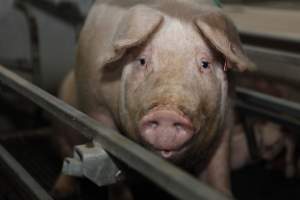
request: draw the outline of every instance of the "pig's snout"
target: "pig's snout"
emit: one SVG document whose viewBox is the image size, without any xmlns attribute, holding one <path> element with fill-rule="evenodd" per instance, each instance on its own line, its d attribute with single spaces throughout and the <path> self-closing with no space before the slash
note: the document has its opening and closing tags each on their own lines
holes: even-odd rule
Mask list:
<svg viewBox="0 0 300 200">
<path fill-rule="evenodd" d="M 170 157 L 174 153 L 181 150 L 184 145 L 191 139 L 195 132 L 195 131 L 190 119 L 186 117 L 181 115 L 174 111 L 164 110 L 154 111 L 150 112 L 144 116 L 141 120 L 139 124 L 139 131 L 143 140 L 162 155 L 164 157 Z"/>
</svg>

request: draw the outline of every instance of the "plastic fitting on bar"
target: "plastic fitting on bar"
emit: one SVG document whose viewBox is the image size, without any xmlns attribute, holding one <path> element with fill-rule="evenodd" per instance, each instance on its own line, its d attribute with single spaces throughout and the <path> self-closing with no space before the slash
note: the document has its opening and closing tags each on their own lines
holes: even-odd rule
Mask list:
<svg viewBox="0 0 300 200">
<path fill-rule="evenodd" d="M 113 184 L 123 179 L 123 174 L 121 170 L 117 166 L 112 159 L 106 152 L 99 143 L 93 142 L 88 144 L 80 145 L 74 147 L 73 158 L 65 158 L 63 165 L 62 173 L 67 175 L 79 177 L 85 177 L 87 178 L 99 186 L 103 186 Z"/>
</svg>

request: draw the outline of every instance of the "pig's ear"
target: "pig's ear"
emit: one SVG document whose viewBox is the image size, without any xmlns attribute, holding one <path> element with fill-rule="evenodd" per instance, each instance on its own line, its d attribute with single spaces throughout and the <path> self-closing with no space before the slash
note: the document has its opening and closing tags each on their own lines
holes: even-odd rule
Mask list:
<svg viewBox="0 0 300 200">
<path fill-rule="evenodd" d="M 139 5 L 128 10 L 124 17 L 121 21 L 117 30 L 114 40 L 113 44 L 115 52 L 123 54 L 127 49 L 138 45 L 146 41 L 151 35 L 156 30 L 163 20 L 163 16 L 159 12 L 145 6 Z"/>
<path fill-rule="evenodd" d="M 230 19 L 229 19 L 217 9 L 213 9 L 209 10 L 206 10 L 202 13 L 196 17 L 195 23 L 202 33 L 214 47 L 217 50 L 223 54 L 229 66 L 227 67 L 236 68 L 240 71 L 251 70 L 255 70 L 255 64 L 251 62 L 245 54 L 242 48 L 238 33 L 235 27 Z"/>
</svg>

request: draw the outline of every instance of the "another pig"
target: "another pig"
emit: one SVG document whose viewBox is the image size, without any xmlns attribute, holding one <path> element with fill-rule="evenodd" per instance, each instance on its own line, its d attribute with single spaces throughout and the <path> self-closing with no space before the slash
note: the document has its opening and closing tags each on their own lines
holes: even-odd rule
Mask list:
<svg viewBox="0 0 300 200">
<path fill-rule="evenodd" d="M 295 177 L 296 171 L 295 142 L 289 133 L 283 131 L 281 126 L 268 121 L 265 122 L 259 121 L 254 124 L 254 131 L 257 144 L 261 159 L 267 161 L 271 162 L 285 149 L 284 162 L 284 171 L 287 178 Z M 233 130 L 231 149 L 231 169 L 236 170 L 246 166 L 253 163 L 249 153 L 247 141 L 244 130 L 241 124 L 236 124 Z"/>
<path fill-rule="evenodd" d="M 287 178 L 295 177 L 297 169 L 296 168 L 297 163 L 295 154 L 296 148 L 296 138 L 294 134 L 289 131 L 286 127 L 276 124 L 269 121 L 258 120 L 254 125 L 254 129 L 255 135 L 260 153 L 260 158 L 267 161 L 270 163 L 275 160 L 280 153 L 284 151 L 284 155 L 283 170 Z M 238 77 L 237 83 L 244 87 L 248 87 L 260 92 L 276 97 L 280 98 L 289 99 L 290 97 L 289 91 L 290 89 L 286 84 L 276 81 L 269 79 L 271 78 L 257 76 L 254 74 L 243 76 Z M 241 125 L 235 125 L 233 133 L 232 145 L 231 162 L 232 169 L 237 169 L 251 163 L 251 159 L 249 153 L 246 139 L 244 131 Z"/>
<path fill-rule="evenodd" d="M 229 164 L 229 144 L 232 119 L 229 93 L 230 83 L 226 72 L 227 68 L 243 71 L 254 67 L 243 52 L 237 32 L 231 21 L 222 14 L 220 10 L 211 6 L 207 3 L 191 0 L 158 0 L 136 1 L 98 0 L 94 5 L 89 14 L 80 36 L 76 68 L 68 77 L 63 88 L 69 88 L 62 94 L 62 98 L 100 122 L 118 130 L 125 135 L 161 156 L 188 170 L 220 191 L 230 195 Z M 56 188 L 59 192 L 61 183 L 66 182 L 62 176 L 59 180 Z"/>
</svg>

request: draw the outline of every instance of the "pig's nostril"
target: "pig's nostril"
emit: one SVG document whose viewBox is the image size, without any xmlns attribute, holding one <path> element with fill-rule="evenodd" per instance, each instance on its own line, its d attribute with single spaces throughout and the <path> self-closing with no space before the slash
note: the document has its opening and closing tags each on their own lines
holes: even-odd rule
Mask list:
<svg viewBox="0 0 300 200">
<path fill-rule="evenodd" d="M 157 128 L 159 125 L 160 124 L 156 121 L 150 121 L 149 124 L 149 126 L 153 129 Z"/>
<path fill-rule="evenodd" d="M 183 128 L 182 124 L 178 123 L 174 123 L 173 125 L 176 129 L 178 131 L 182 130 Z"/>
</svg>

